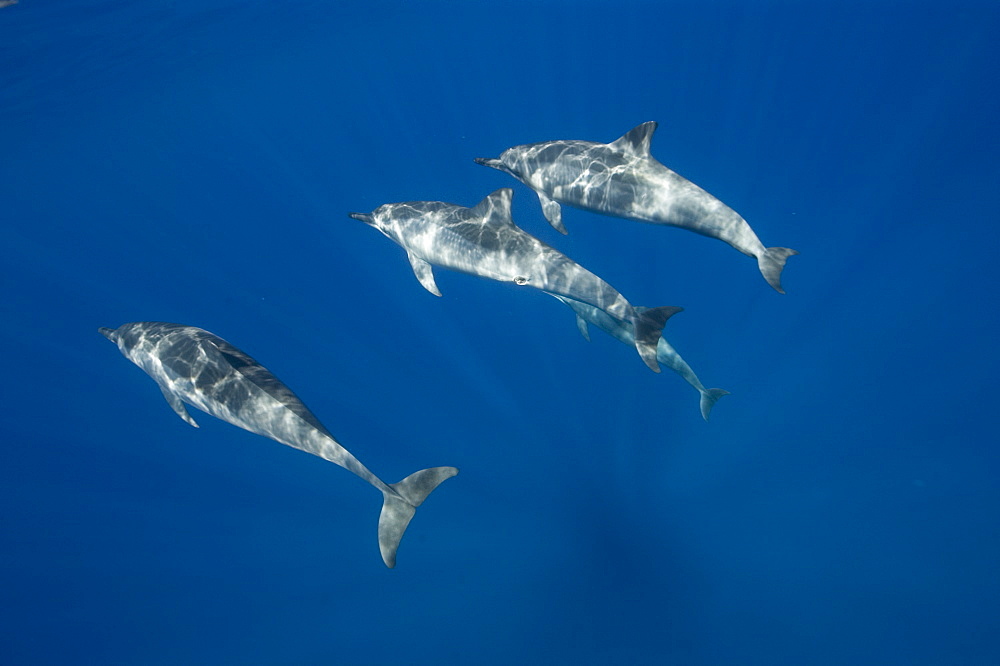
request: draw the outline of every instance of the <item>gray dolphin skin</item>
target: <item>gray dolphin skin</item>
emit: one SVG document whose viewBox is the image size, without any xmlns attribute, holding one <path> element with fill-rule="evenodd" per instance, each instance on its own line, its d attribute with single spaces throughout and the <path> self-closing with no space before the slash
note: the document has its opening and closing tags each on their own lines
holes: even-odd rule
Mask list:
<svg viewBox="0 0 1000 666">
<path fill-rule="evenodd" d="M 382 492 L 384 500 L 378 527 L 379 546 L 383 560 L 388 567 L 394 567 L 398 545 L 416 509 L 440 483 L 458 473 L 455 467 L 438 467 L 421 470 L 394 484 L 384 483 L 341 446 L 291 390 L 255 360 L 221 338 L 199 328 L 163 322 L 137 322 L 125 324 L 116 329 L 101 327 L 99 332 L 117 345 L 123 355 L 141 368 L 157 383 L 171 408 L 187 423 L 199 427 L 184 407 L 186 403 L 233 425 L 323 458 L 349 470 Z"/>
<path fill-rule="evenodd" d="M 645 363 L 655 372 L 660 372 L 656 360 L 656 344 L 666 320 L 682 308 L 669 306 L 648 309 L 640 313 L 613 287 L 563 254 L 516 226 L 511 216 L 512 189 L 504 188 L 493 192 L 472 208 L 441 202 L 406 202 L 381 205 L 370 214 L 350 213 L 351 217 L 372 226 L 406 250 L 412 268 L 419 282 L 431 293 L 440 296 L 432 271 L 434 265 L 503 282 L 525 285 L 591 305 L 631 324 L 636 332 L 634 345 Z"/>
<path fill-rule="evenodd" d="M 759 270 L 767 282 L 780 293 L 784 293 L 779 279 L 787 257 L 799 253 L 792 249 L 780 247 L 765 248 L 744 218 L 710 194 L 657 161 L 650 153 L 651 138 L 657 126 L 657 122 L 645 122 L 609 144 L 575 140 L 550 141 L 516 146 L 505 150 L 498 159 L 476 158 L 476 162 L 511 174 L 537 193 L 546 219 L 561 233 L 567 233 L 561 219 L 560 203 L 612 216 L 684 228 L 700 234 L 722 240 L 741 252 L 757 259 Z"/>
<path fill-rule="evenodd" d="M 711 409 L 720 398 L 730 392 L 717 388 L 706 389 L 695 373 L 680 355 L 662 335 L 657 344 L 657 361 L 669 368 L 686 380 L 700 395 L 700 410 L 704 420 L 708 421 Z M 634 343 L 631 326 L 626 322 L 621 321 L 592 306 L 557 295 L 552 295 L 575 311 L 578 330 L 589 343 L 590 339 L 588 324 L 594 324 L 615 338 L 631 347 Z M 636 306 L 636 310 L 643 310 L 642 306 Z"/>
</svg>

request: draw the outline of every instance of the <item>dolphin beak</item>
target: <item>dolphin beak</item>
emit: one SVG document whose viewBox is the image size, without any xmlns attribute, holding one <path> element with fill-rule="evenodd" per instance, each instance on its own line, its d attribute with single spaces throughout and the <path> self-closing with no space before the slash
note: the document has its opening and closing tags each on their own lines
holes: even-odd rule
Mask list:
<svg viewBox="0 0 1000 666">
<path fill-rule="evenodd" d="M 502 163 L 499 159 L 487 158 L 474 158 L 474 161 L 478 164 L 486 166 L 503 171 L 506 171 Z"/>
<path fill-rule="evenodd" d="M 113 342 L 117 343 L 118 333 L 117 335 L 117 330 L 105 327 L 100 327 L 98 330 L 101 334 L 109 340 Z"/>
<path fill-rule="evenodd" d="M 372 215 L 360 213 L 349 213 L 349 216 L 354 219 L 365 223 L 371 226 L 374 222 L 374 219 Z"/>
</svg>

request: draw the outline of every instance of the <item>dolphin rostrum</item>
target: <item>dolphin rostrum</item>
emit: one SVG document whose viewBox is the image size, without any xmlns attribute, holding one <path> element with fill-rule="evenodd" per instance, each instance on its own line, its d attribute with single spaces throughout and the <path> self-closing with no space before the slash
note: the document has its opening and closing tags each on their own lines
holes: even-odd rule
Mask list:
<svg viewBox="0 0 1000 666">
<path fill-rule="evenodd" d="M 744 218 L 710 194 L 657 161 L 650 153 L 650 142 L 658 123 L 650 121 L 642 124 L 609 144 L 575 140 L 559 140 L 515 146 L 504 151 L 498 159 L 476 158 L 476 162 L 511 174 L 537 193 L 546 219 L 561 233 L 567 233 L 561 219 L 560 203 L 613 216 L 684 228 L 700 234 L 722 240 L 741 252 L 757 259 L 759 269 L 767 282 L 780 293 L 784 293 L 780 283 L 780 276 L 788 256 L 798 254 L 796 250 L 780 247 L 765 248 Z"/>
<path fill-rule="evenodd" d="M 224 340 L 200 328 L 161 322 L 136 322 L 122 325 L 118 329 L 100 328 L 99 332 L 117 345 L 124 356 L 136 364 L 156 381 L 171 408 L 187 423 L 199 427 L 184 407 L 186 403 L 229 423 L 330 461 L 354 473 L 382 492 L 384 500 L 378 527 L 379 546 L 383 560 L 388 567 L 394 567 L 398 545 L 416 509 L 440 483 L 458 473 L 455 467 L 438 467 L 421 470 L 394 484 L 384 483 L 341 446 L 291 390 L 254 359 Z"/>
<path fill-rule="evenodd" d="M 700 393 L 700 410 L 704 420 L 708 421 L 710 411 L 718 399 L 730 392 L 717 388 L 706 389 L 692 369 L 664 337 L 660 337 L 657 346 L 657 360 L 678 374 Z M 592 306 L 559 296 L 553 295 L 574 310 L 578 329 L 586 340 L 590 341 L 588 323 L 594 324 L 620 341 L 630 346 L 634 344 L 631 326 L 627 322 L 623 322 Z M 643 306 L 636 306 L 636 310 L 643 311 Z"/>
<path fill-rule="evenodd" d="M 638 311 L 613 287 L 563 254 L 516 226 L 511 219 L 512 189 L 504 188 L 493 192 L 472 208 L 441 202 L 406 202 L 381 205 L 370 214 L 350 213 L 351 217 L 371 225 L 406 250 L 412 269 L 422 286 L 439 297 L 431 264 L 499 281 L 531 286 L 546 292 L 589 304 L 634 326 L 635 335 L 634 344 L 645 363 L 656 372 L 660 372 L 656 360 L 656 344 L 665 321 L 682 308 L 669 306 Z"/>
</svg>

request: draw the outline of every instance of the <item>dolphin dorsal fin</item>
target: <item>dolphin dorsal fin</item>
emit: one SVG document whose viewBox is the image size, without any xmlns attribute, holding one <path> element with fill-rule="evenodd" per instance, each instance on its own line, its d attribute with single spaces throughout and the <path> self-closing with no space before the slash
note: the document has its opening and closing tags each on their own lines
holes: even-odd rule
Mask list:
<svg viewBox="0 0 1000 666">
<path fill-rule="evenodd" d="M 655 121 L 648 121 L 637 126 L 610 144 L 613 147 L 624 152 L 630 153 L 641 156 L 648 156 L 650 153 L 650 145 L 652 136 L 659 124 Z"/>
<path fill-rule="evenodd" d="M 511 212 L 511 204 L 513 192 L 512 188 L 501 188 L 491 193 L 471 209 L 474 215 L 481 217 L 492 223 L 513 224 Z"/>
</svg>

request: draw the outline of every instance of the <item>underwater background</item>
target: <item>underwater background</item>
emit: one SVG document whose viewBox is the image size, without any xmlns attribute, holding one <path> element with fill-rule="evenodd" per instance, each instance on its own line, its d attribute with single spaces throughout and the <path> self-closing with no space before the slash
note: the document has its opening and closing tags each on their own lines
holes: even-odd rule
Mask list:
<svg viewBox="0 0 1000 666">
<path fill-rule="evenodd" d="M 23 1 L 0 9 L 0 345 L 4 352 L 0 422 L 0 662 L 7 664 L 1000 664 L 1000 453 L 997 436 L 1000 56 L 1000 6 L 993 2 L 481 2 Z M 683 306 L 664 333 L 708 386 L 729 390 L 704 423 L 695 391 L 667 368 L 657 376 L 627 347 L 592 327 L 589 345 L 577 332 L 572 311 L 540 292 L 437 269 L 438 299 L 416 282 L 402 249 L 348 215 L 400 200 L 440 200 L 471 206 L 498 187 L 514 188 L 514 221 L 615 285 L 633 304 Z M 143 319 L 205 327 L 255 357 L 296 392 L 346 448 L 388 483 L 435 464 L 461 468 L 419 510 L 389 571 L 376 548 L 379 493 L 334 465 L 195 412 L 197 431 L 173 415 L 154 384 L 96 331 Z M 766 245 L 796 248 L 783 274 L 784 297 L 767 286 L 752 260 L 715 239 L 564 207 L 565 238 L 547 225 L 534 193 L 507 175 L 473 163 L 517 144 L 561 138 L 608 142 L 649 119 L 660 122 L 651 154 L 743 214 Z"/>
</svg>

